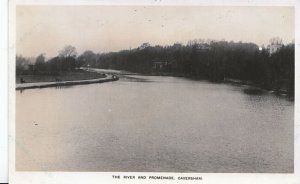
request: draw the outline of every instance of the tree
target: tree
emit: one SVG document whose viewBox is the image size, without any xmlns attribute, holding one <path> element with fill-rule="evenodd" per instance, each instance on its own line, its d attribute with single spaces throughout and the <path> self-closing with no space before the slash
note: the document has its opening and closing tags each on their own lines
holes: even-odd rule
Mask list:
<svg viewBox="0 0 300 184">
<path fill-rule="evenodd" d="M 141 50 L 146 48 L 151 46 L 150 45 L 149 43 L 143 43 L 139 48 L 140 50 L 141 48 Z"/>
<path fill-rule="evenodd" d="M 25 69 L 26 67 L 27 66 L 28 66 L 30 62 L 29 61 L 29 60 L 21 55 L 17 55 L 16 58 L 16 68 L 19 69 Z"/>
<path fill-rule="evenodd" d="M 274 37 L 269 40 L 270 45 L 284 45 L 282 43 L 282 39 L 278 37 Z"/>
<path fill-rule="evenodd" d="M 59 52 L 59 56 L 62 57 L 66 58 L 71 57 L 75 58 L 77 54 L 76 49 L 74 46 L 68 45 L 66 46 L 61 50 Z"/>
<path fill-rule="evenodd" d="M 76 60 L 75 58 L 77 54 L 75 46 L 67 45 L 60 51 L 59 50 L 59 55 L 62 62 L 61 67 L 61 71 L 67 71 L 74 70 L 76 66 Z"/>
<path fill-rule="evenodd" d="M 270 54 L 272 54 L 279 50 L 279 49 L 283 46 L 282 39 L 278 37 L 274 37 L 270 39 L 269 42 L 268 49 Z"/>
<path fill-rule="evenodd" d="M 35 62 L 36 66 L 38 64 L 44 64 L 45 62 L 45 58 L 44 54 L 40 54 L 36 59 L 36 64 Z"/>
<path fill-rule="evenodd" d="M 44 70 L 45 70 L 45 58 L 44 54 L 40 54 L 36 59 L 35 65 L 37 70 L 39 71 Z"/>
<path fill-rule="evenodd" d="M 95 66 L 97 63 L 96 64 L 97 59 L 97 55 L 92 51 L 90 50 L 88 50 L 86 51 L 78 57 L 78 65 L 80 66 L 85 65 L 89 65 L 87 64 Z"/>
<path fill-rule="evenodd" d="M 29 69 L 30 62 L 28 58 L 26 58 L 21 55 L 16 55 L 16 72 L 17 76 L 19 74 L 25 73 L 24 72 Z"/>
</svg>

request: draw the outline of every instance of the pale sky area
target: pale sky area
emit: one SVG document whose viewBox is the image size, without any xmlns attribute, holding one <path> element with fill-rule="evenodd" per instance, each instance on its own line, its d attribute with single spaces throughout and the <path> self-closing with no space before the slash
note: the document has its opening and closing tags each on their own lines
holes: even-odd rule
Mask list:
<svg viewBox="0 0 300 184">
<path fill-rule="evenodd" d="M 263 44 L 267 45 L 270 38 L 276 36 L 282 38 L 284 43 L 291 43 L 294 39 L 294 7 L 230 7 L 212 6 L 208 7 L 200 6 L 189 7 L 181 6 L 17 6 L 16 13 L 16 42 L 17 54 L 21 54 L 26 57 L 39 55 L 41 53 L 45 53 L 47 57 L 52 57 L 58 55 L 58 51 L 62 49 L 65 45 L 71 45 L 76 47 L 78 54 L 80 54 L 86 50 L 91 50 L 97 53 L 102 52 L 117 51 L 125 49 L 136 48 L 146 41 L 152 45 L 171 45 L 177 42 L 185 44 L 190 40 L 199 38 L 220 40 L 250 42 L 256 43 L 260 46 Z"/>
</svg>

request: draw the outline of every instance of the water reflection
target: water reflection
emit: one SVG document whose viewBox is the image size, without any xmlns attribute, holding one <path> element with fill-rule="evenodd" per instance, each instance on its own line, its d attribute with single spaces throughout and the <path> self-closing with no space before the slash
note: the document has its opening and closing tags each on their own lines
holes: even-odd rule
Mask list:
<svg viewBox="0 0 300 184">
<path fill-rule="evenodd" d="M 243 89 L 243 91 L 245 94 L 254 95 L 261 95 L 267 92 L 263 90 L 258 88 L 250 87 L 246 87 L 248 88 Z"/>
<path fill-rule="evenodd" d="M 284 99 L 268 93 L 261 95 L 248 95 L 243 93 L 244 87 L 225 84 L 215 84 L 203 81 L 197 81 L 174 77 L 142 76 L 131 76 L 131 78 L 108 83 L 86 85 L 60 89 L 50 88 L 38 90 L 29 90 L 24 93 L 16 93 L 17 113 L 16 122 L 17 141 L 16 156 L 17 170 L 74 171 L 112 171 L 177 172 L 293 172 L 293 103 Z M 150 82 L 141 82 L 138 78 Z"/>
</svg>

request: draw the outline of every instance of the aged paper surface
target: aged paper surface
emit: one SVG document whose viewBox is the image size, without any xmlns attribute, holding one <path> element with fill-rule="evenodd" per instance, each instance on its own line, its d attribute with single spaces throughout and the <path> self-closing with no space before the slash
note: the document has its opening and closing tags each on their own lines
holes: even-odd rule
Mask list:
<svg viewBox="0 0 300 184">
<path fill-rule="evenodd" d="M 297 80 L 299 40 L 297 18 L 299 1 L 279 2 L 216 1 L 212 3 L 208 1 L 112 1 L 64 1 L 60 2 L 46 1 L 10 1 L 9 17 L 9 96 L 9 142 L 10 146 L 9 175 L 10 183 L 191 183 L 256 183 L 295 183 L 299 180 L 298 125 Z"/>
</svg>

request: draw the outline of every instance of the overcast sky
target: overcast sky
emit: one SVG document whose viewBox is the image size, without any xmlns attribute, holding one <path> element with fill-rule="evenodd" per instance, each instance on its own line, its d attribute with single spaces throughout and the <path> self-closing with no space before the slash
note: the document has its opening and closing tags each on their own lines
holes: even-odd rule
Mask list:
<svg viewBox="0 0 300 184">
<path fill-rule="evenodd" d="M 178 42 L 186 44 L 188 40 L 200 38 L 207 38 L 219 40 L 224 39 L 230 41 L 254 42 L 260 46 L 264 44 L 266 45 L 271 37 L 277 36 L 282 38 L 285 44 L 294 40 L 294 8 L 290 7 L 222 7 L 212 6 L 208 7 L 200 6 L 193 7 L 175 6 L 170 7 L 166 6 L 17 6 L 16 13 L 16 34 L 17 54 L 21 54 L 24 56 L 36 56 L 41 53 L 45 53 L 47 57 L 52 57 L 57 55 L 59 51 L 66 45 L 71 45 L 75 46 L 79 54 L 86 50 L 91 50 L 95 52 L 104 52 L 115 51 L 137 47 L 143 43 L 148 42 L 152 45 L 168 45 Z"/>
</svg>

